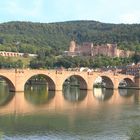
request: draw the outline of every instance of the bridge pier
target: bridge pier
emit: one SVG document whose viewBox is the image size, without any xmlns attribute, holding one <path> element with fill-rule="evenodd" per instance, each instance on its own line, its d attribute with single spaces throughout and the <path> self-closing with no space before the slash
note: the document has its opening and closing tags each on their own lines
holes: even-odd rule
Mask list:
<svg viewBox="0 0 140 140">
<path fill-rule="evenodd" d="M 24 92 L 24 86 L 16 86 L 15 91 L 16 92 Z"/>
<path fill-rule="evenodd" d="M 140 76 L 139 76 L 135 77 L 134 81 L 135 79 L 135 84 L 136 88 L 140 89 Z"/>
<path fill-rule="evenodd" d="M 58 80 L 58 81 L 55 85 L 55 90 L 58 91 L 62 91 L 63 90 L 63 86 L 62 82 Z"/>
<path fill-rule="evenodd" d="M 93 90 L 93 84 L 88 84 L 87 86 L 87 90 Z"/>
<path fill-rule="evenodd" d="M 22 75 L 18 75 L 18 73 L 15 78 L 15 92 L 24 92 L 24 86 L 25 84 L 23 80 L 24 77 Z"/>
</svg>

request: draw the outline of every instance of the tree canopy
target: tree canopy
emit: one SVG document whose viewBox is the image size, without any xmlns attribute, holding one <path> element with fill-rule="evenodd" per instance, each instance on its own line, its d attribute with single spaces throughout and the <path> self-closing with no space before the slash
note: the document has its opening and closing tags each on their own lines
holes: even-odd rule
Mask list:
<svg viewBox="0 0 140 140">
<path fill-rule="evenodd" d="M 0 50 L 5 51 L 22 52 L 26 54 L 30 53 L 34 53 L 38 54 L 38 57 L 30 61 L 30 64 L 25 64 L 20 60 L 12 61 L 8 58 L 0 58 L 0 67 L 3 68 L 17 68 L 17 67 L 21 68 L 25 67 L 38 68 L 48 68 L 63 67 L 67 68 L 72 67 L 80 67 L 84 66 L 93 67 L 111 66 L 124 65 L 131 62 L 136 62 L 140 61 L 139 53 L 135 54 L 132 58 L 115 58 L 111 59 L 107 57 L 100 56 L 94 59 L 89 57 L 73 57 L 75 58 L 61 56 L 64 50 L 68 50 L 69 44 L 71 40 L 75 40 L 78 44 L 82 44 L 84 42 L 92 42 L 96 45 L 99 44 L 114 43 L 118 44 L 118 47 L 125 50 L 132 50 L 136 52 L 140 51 L 140 24 L 113 24 L 103 23 L 95 21 L 68 21 L 70 22 L 47 23 L 18 22 L 14 22 L 2 23 L 0 25 Z"/>
<path fill-rule="evenodd" d="M 78 44 L 80 44 L 84 42 L 92 42 L 95 44 L 116 43 L 117 43 L 120 48 L 128 50 L 140 50 L 140 24 L 110 24 L 93 21 L 69 21 L 69 22 L 47 23 L 43 23 L 21 22 L 12 22 L 4 23 L 0 24 L 0 50 L 15 51 L 24 52 L 28 51 L 30 53 L 35 53 L 42 48 L 46 48 L 50 51 L 52 48 L 54 53 L 60 53 L 65 50 L 68 50 L 69 43 L 71 40 L 75 40 Z"/>
</svg>

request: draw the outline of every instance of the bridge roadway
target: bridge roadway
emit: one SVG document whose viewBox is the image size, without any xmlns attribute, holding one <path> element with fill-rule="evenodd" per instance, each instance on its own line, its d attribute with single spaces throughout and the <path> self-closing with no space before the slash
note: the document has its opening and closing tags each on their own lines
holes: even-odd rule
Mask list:
<svg viewBox="0 0 140 140">
<path fill-rule="evenodd" d="M 75 76 L 78 80 L 80 85 L 80 89 L 92 90 L 93 88 L 94 83 L 98 76 L 102 77 L 102 78 L 106 84 L 106 88 L 112 88 L 117 89 L 119 85 L 119 83 L 123 80 L 125 80 L 129 86 L 135 86 L 136 84 L 134 76 L 129 75 L 125 75 L 111 72 L 85 72 L 75 71 L 57 70 L 40 70 L 22 69 L 1 69 L 0 72 L 0 77 L 4 78 L 7 82 L 8 82 L 10 91 L 17 91 L 15 92 L 23 91 L 26 83 L 30 78 L 36 75 L 43 75 L 45 76 L 48 83 L 48 86 L 49 90 L 60 90 L 61 92 L 64 83 L 66 79 L 72 76 Z"/>
</svg>

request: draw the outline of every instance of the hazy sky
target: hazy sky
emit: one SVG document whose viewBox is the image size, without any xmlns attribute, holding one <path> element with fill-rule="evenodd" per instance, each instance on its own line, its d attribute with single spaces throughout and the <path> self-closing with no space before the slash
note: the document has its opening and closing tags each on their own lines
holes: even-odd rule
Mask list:
<svg viewBox="0 0 140 140">
<path fill-rule="evenodd" d="M 140 0 L 0 0 L 0 21 L 1 23 L 9 21 L 24 21 L 41 22 L 45 23 L 54 22 L 64 21 L 75 20 L 93 20 L 108 23 L 140 23 Z"/>
</svg>

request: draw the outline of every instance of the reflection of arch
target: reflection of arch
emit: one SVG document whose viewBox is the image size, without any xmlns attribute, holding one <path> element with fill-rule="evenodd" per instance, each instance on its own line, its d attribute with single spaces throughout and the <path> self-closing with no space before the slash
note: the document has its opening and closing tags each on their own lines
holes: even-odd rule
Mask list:
<svg viewBox="0 0 140 140">
<path fill-rule="evenodd" d="M 55 93 L 54 91 L 48 91 L 46 87 L 46 85 L 27 85 L 24 96 L 25 96 L 25 99 L 32 104 L 37 105 L 42 105 L 48 103 L 53 97 L 54 99 Z"/>
<path fill-rule="evenodd" d="M 63 84 L 64 86 L 65 81 L 71 77 L 75 77 L 78 81 L 79 88 L 82 90 L 88 89 L 87 88 L 87 83 L 84 78 L 78 75 L 72 75 L 66 78 L 65 79 Z"/>
<path fill-rule="evenodd" d="M 119 92 L 120 96 L 127 97 L 128 97 L 132 96 L 135 92 L 135 90 L 133 89 L 119 89 Z"/>
<path fill-rule="evenodd" d="M 30 80 L 35 77 L 40 76 L 44 77 L 46 81 L 46 85 L 48 86 L 48 90 L 55 90 L 55 84 L 53 80 L 48 76 L 44 74 L 36 74 L 38 75 L 33 75 L 29 78 L 28 79 L 25 84 L 24 87 L 25 90 L 25 86 L 27 83 L 30 84 Z"/>
<path fill-rule="evenodd" d="M 63 92 L 64 98 L 69 101 L 75 102 L 76 101 L 80 101 L 84 100 L 87 94 L 87 91 L 85 90 L 80 90 L 79 87 L 77 87 L 68 85 L 64 87 Z"/>
<path fill-rule="evenodd" d="M 13 98 L 15 94 L 13 93 L 15 92 L 0 92 L 0 106 L 3 106 L 8 104 Z"/>
<path fill-rule="evenodd" d="M 1 75 L 0 76 L 1 77 L 0 81 L 5 82 L 8 84 L 9 91 L 15 91 L 15 87 L 12 81 L 6 77 Z"/>
<path fill-rule="evenodd" d="M 108 100 L 112 97 L 113 93 L 113 90 L 112 89 L 100 88 L 94 88 L 94 97 L 100 101 L 103 101 Z"/>
</svg>

